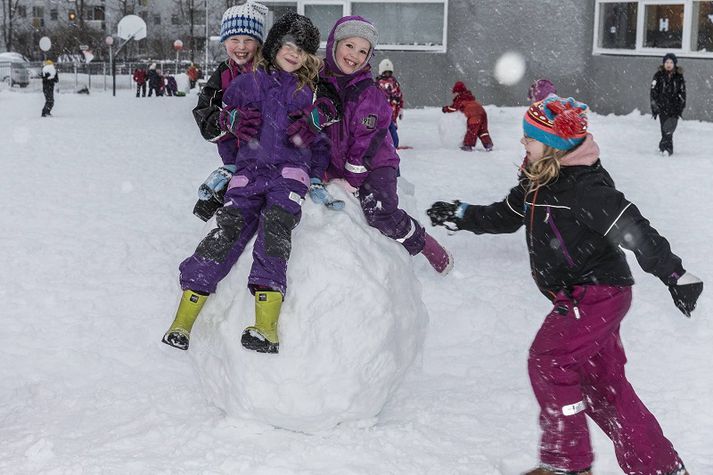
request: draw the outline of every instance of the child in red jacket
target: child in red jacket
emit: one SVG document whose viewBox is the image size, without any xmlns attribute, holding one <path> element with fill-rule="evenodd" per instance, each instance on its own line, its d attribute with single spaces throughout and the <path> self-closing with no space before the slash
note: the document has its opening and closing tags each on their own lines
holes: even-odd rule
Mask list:
<svg viewBox="0 0 713 475">
<path fill-rule="evenodd" d="M 487 119 L 487 114 L 481 104 L 477 102 L 471 91 L 468 90 L 463 82 L 459 81 L 454 84 L 452 91 L 454 95 L 453 103 L 449 106 L 444 106 L 441 110 L 445 113 L 460 111 L 466 115 L 467 121 L 467 130 L 460 150 L 469 151 L 473 151 L 479 137 L 486 151 L 491 151 L 494 147 L 488 130 Z"/>
</svg>

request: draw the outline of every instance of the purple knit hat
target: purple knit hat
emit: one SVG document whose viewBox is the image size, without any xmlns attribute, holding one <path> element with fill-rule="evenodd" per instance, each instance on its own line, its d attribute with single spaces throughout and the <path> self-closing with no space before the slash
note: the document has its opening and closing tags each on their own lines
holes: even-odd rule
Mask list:
<svg viewBox="0 0 713 475">
<path fill-rule="evenodd" d="M 528 100 L 532 103 L 541 101 L 551 94 L 558 94 L 554 85 L 550 80 L 546 79 L 538 79 L 532 83 L 528 91 Z"/>
</svg>

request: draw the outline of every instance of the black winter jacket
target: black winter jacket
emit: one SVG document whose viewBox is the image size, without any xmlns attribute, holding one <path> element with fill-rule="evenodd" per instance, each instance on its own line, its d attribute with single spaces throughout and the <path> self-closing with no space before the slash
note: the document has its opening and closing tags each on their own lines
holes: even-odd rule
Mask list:
<svg viewBox="0 0 713 475">
<path fill-rule="evenodd" d="M 662 65 L 654 76 L 651 85 L 650 95 L 652 114 L 659 114 L 666 117 L 675 116 L 681 116 L 686 105 L 686 87 L 682 69 L 676 66 L 671 74 L 668 74 Z"/>
<path fill-rule="evenodd" d="M 218 121 L 219 116 L 222 106 L 222 100 L 224 91 L 232 81 L 236 77 L 242 72 L 238 66 L 231 68 L 227 60 L 219 64 L 215 71 L 213 72 L 199 94 L 198 103 L 192 112 L 195 120 L 204 139 L 214 141 L 221 137 L 225 133 L 219 128 Z"/>
<path fill-rule="evenodd" d="M 684 275 L 681 259 L 671 252 L 668 241 L 658 233 L 640 213 L 636 206 L 615 189 L 614 182 L 599 160 L 592 165 L 562 167 L 558 179 L 534 192 L 528 192 L 529 180 L 522 175 L 520 184 L 512 188 L 504 200 L 487 206 L 470 205 L 466 208 L 463 218 L 457 223 L 458 228 L 478 233 L 513 233 L 524 224 L 533 278 L 541 292 L 551 299 L 561 290 L 567 291 L 577 284 L 602 284 L 628 286 L 634 282 L 624 254 L 620 247 L 633 251 L 638 262 L 645 271 L 658 277 L 667 285 L 673 273 Z"/>
<path fill-rule="evenodd" d="M 46 94 L 54 91 L 55 84 L 59 82 L 58 75 L 56 71 L 54 77 L 50 78 L 50 73 L 45 73 L 42 78 L 42 82 L 43 92 Z"/>
</svg>

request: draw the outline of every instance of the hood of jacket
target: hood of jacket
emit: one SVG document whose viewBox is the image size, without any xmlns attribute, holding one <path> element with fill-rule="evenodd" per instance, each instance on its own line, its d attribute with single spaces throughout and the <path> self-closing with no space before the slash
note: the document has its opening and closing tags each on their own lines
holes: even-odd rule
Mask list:
<svg viewBox="0 0 713 475">
<path fill-rule="evenodd" d="M 371 77 L 371 67 L 369 63 L 374 54 L 374 47 L 371 48 L 363 65 L 356 71 L 348 75 L 344 74 L 338 66 L 334 56 L 336 48 L 335 38 L 335 32 L 339 25 L 348 21 L 355 20 L 362 21 L 367 23 L 371 22 L 360 16 L 345 16 L 338 20 L 330 31 L 327 41 L 325 53 L 325 62 L 327 72 L 334 76 L 340 76 L 351 79 L 353 77 L 360 74 L 365 70 L 369 70 L 369 74 Z"/>
<path fill-rule="evenodd" d="M 594 164 L 599 158 L 600 149 L 594 140 L 592 134 L 588 133 L 586 136 L 584 141 L 577 147 L 560 159 L 561 166 L 589 166 Z"/>
</svg>

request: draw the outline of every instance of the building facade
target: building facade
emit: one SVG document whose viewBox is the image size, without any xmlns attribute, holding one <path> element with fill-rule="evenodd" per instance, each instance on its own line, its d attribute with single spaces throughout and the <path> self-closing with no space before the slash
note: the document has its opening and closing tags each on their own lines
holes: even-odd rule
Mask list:
<svg viewBox="0 0 713 475">
<path fill-rule="evenodd" d="M 350 14 L 361 15 L 373 21 L 380 31 L 380 43 L 373 66 L 387 56 L 393 63 L 405 94 L 407 107 L 438 106 L 449 102 L 451 85 L 458 80 L 464 81 L 482 103 L 497 105 L 525 105 L 528 85 L 535 79 L 545 77 L 553 81 L 562 95 L 572 95 L 586 102 L 597 112 L 623 114 L 636 110 L 649 112 L 649 89 L 651 80 L 665 53 L 675 52 L 684 71 L 688 90 L 688 104 L 684 118 L 713 121 L 713 1 L 685 0 L 382 0 L 262 0 L 270 9 L 268 24 L 288 11 L 296 11 L 310 17 L 322 32 L 323 42 L 337 17 Z M 138 0 L 134 2 L 110 0 L 84 0 L 84 19 L 107 35 L 115 32 L 118 21 L 126 13 L 138 14 L 147 22 L 148 38 L 136 46 L 138 54 L 171 54 L 173 41 L 180 38 L 189 50 L 189 24 L 193 24 L 193 52 L 200 64 L 221 59 L 224 55 L 219 44 L 206 39 L 218 34 L 222 12 L 234 1 L 228 0 Z M 19 0 L 25 7 L 25 25 L 39 34 L 57 24 L 68 22 L 78 1 Z M 524 60 L 525 72 L 520 80 L 508 85 L 499 83 L 494 74 L 495 63 L 505 52 L 517 52 Z M 159 52 L 151 41 L 162 44 Z"/>
</svg>

